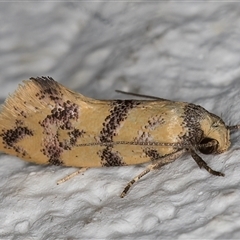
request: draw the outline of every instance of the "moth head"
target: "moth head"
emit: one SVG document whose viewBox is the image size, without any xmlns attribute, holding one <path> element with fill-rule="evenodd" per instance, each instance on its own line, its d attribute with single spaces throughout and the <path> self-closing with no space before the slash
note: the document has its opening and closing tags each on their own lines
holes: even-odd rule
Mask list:
<svg viewBox="0 0 240 240">
<path fill-rule="evenodd" d="M 198 149 L 201 153 L 206 154 L 219 154 L 223 152 L 227 151 L 230 146 L 231 142 L 230 141 L 230 131 L 229 127 L 225 125 L 225 124 L 221 118 L 213 114 L 209 114 L 206 118 L 201 121 L 201 127 L 203 131 L 203 136 L 200 142 Z"/>
</svg>

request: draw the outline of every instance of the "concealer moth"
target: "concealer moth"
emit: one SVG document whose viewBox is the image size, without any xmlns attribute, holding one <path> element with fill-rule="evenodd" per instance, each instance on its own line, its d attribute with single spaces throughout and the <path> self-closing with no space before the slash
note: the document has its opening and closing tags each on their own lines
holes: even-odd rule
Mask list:
<svg viewBox="0 0 240 240">
<path fill-rule="evenodd" d="M 55 81 L 50 77 L 36 77 L 23 82 L 13 94 L 7 98 L 1 109 L 0 118 L 0 151 L 20 158 L 26 161 L 38 164 L 48 164 L 83 168 L 59 182 L 65 181 L 87 168 L 98 167 L 125 166 L 150 162 L 146 169 L 128 183 L 121 194 L 121 198 L 125 196 L 132 185 L 149 172 L 174 161 L 184 154 L 190 154 L 200 168 L 204 168 L 210 173 L 217 176 L 224 176 L 223 173 L 211 169 L 199 154 L 219 154 L 228 150 L 230 146 L 230 132 L 239 129 L 239 125 L 229 126 L 225 124 L 221 118 L 199 106 L 191 103 L 171 101 L 165 99 L 146 96 L 153 99 L 149 100 L 96 100 L 72 91 Z"/>
</svg>

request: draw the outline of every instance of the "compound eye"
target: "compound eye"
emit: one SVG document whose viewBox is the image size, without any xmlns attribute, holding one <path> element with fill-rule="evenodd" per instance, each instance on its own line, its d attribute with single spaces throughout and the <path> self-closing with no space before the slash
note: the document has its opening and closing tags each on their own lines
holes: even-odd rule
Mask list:
<svg viewBox="0 0 240 240">
<path fill-rule="evenodd" d="M 202 140 L 199 145 L 199 148 L 198 148 L 201 153 L 206 154 L 211 154 L 215 152 L 216 152 L 216 151 L 218 147 L 218 142 L 214 139 L 209 138 L 206 138 L 202 139 Z M 205 146 L 205 145 L 209 143 L 209 146 Z M 210 144 L 212 141 L 212 145 Z"/>
</svg>

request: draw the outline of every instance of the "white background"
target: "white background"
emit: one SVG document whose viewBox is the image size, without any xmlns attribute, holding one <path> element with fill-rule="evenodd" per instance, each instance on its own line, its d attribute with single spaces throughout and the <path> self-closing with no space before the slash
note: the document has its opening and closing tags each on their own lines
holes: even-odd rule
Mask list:
<svg viewBox="0 0 240 240">
<path fill-rule="evenodd" d="M 114 92 L 115 89 L 141 93 L 176 100 L 193 102 L 222 117 L 227 124 L 240 124 L 240 3 L 202 2 L 166 2 L 158 3 L 99 2 L 72 2 L 67 3 L 53 2 L 24 2 L 0 3 L 0 97 L 1 103 L 13 91 L 22 80 L 34 76 L 51 76 L 68 87 L 91 97 L 105 99 L 120 98 L 124 97 Z M 142 179 L 123 200 L 119 196 L 126 183 L 145 168 L 140 166 L 91 169 L 58 187 L 55 182 L 76 169 L 51 166 L 39 166 L 25 162 L 13 156 L 0 155 L 0 239 L 174 239 L 187 239 L 192 238 L 219 239 L 240 238 L 240 166 L 239 133 L 232 136 L 232 145 L 229 151 L 218 156 L 203 156 L 211 167 L 226 174 L 225 178 L 212 176 L 204 170 L 200 170 L 191 157 L 185 156 Z"/>
</svg>

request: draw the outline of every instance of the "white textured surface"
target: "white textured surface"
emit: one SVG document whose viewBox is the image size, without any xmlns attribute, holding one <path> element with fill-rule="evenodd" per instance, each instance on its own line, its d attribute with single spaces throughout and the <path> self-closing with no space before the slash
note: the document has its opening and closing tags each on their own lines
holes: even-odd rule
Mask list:
<svg viewBox="0 0 240 240">
<path fill-rule="evenodd" d="M 175 100 L 183 100 L 199 104 L 223 118 L 225 122 L 234 124 L 240 122 L 240 43 L 240 5 L 236 3 L 170 3 L 134 3 L 120 2 L 110 3 L 102 2 L 62 3 L 52 2 L 18 3 L 0 3 L 0 58 L 1 84 L 0 93 L 1 101 L 16 88 L 18 83 L 32 76 L 51 76 L 68 87 L 95 98 L 106 98 L 123 97 L 114 93 L 114 89 L 139 92 Z M 211 176 L 208 172 L 199 169 L 195 162 L 189 157 L 182 158 L 141 180 L 124 199 L 119 198 L 122 189 L 131 178 L 144 169 L 140 166 L 92 169 L 59 186 L 55 182 L 75 169 L 50 166 L 39 166 L 26 163 L 15 157 L 1 155 L 0 180 L 0 239 L 139 239 L 188 239 L 192 238 L 225 239 L 240 237 L 240 173 L 239 133 L 232 137 L 233 145 L 229 151 L 219 156 L 203 156 L 211 167 L 227 174 L 224 178 Z"/>
</svg>

